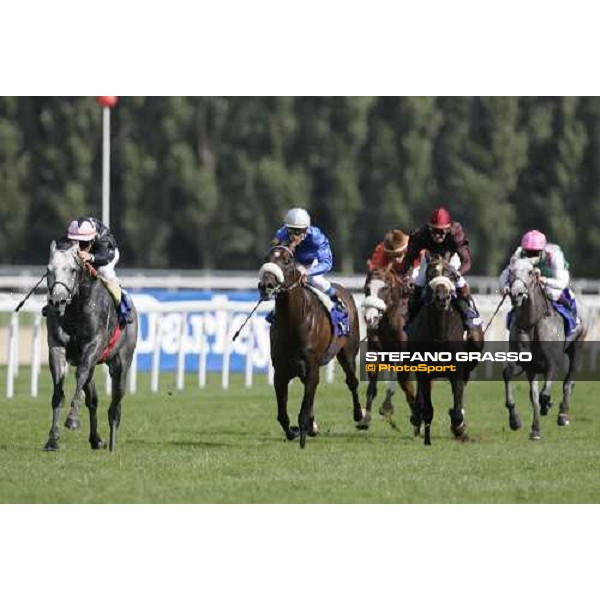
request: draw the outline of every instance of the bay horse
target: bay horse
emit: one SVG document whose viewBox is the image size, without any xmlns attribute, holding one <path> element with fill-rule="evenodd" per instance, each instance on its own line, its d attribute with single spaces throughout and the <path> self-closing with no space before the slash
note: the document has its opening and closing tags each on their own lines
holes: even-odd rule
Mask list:
<svg viewBox="0 0 600 600">
<path fill-rule="evenodd" d="M 102 282 L 84 264 L 79 256 L 77 242 L 65 238 L 52 242 L 47 274 L 48 296 L 47 326 L 49 353 L 49 365 L 53 381 L 52 408 L 52 423 L 45 451 L 54 451 L 59 449 L 59 423 L 61 407 L 64 403 L 64 384 L 66 364 L 76 366 L 76 386 L 65 426 L 73 430 L 79 427 L 79 404 L 82 391 L 89 411 L 90 421 L 89 443 L 94 450 L 106 447 L 97 431 L 97 417 L 98 397 L 94 380 L 94 370 L 100 360 L 108 364 L 112 382 L 112 399 L 108 412 L 110 435 L 109 450 L 114 451 L 116 447 L 116 431 L 119 426 L 121 417 L 121 401 L 125 392 L 126 376 L 132 361 L 138 334 L 137 314 L 134 307 L 132 312 L 133 322 L 126 325 L 114 346 L 109 349 L 109 344 L 119 326 L 118 315 L 114 300 Z"/>
<path fill-rule="evenodd" d="M 429 352 L 435 352 L 463 350 L 480 352 L 483 347 L 483 339 L 469 340 L 463 346 L 464 332 L 462 319 L 458 310 L 452 302 L 455 291 L 455 284 L 457 273 L 454 267 L 442 256 L 434 255 L 429 260 L 426 273 L 426 290 L 427 300 L 416 316 L 409 330 L 409 338 L 411 349 L 424 348 Z M 434 412 L 431 396 L 432 379 L 440 377 L 448 379 L 451 385 L 453 398 L 453 406 L 449 411 L 452 433 L 456 439 L 467 440 L 463 401 L 465 387 L 468 382 L 471 372 L 477 365 L 477 361 L 455 362 L 456 370 L 437 373 L 417 372 L 417 400 L 415 406 L 415 416 L 417 421 L 424 420 L 424 443 L 431 446 L 431 428 Z"/>
<path fill-rule="evenodd" d="M 551 389 L 563 362 L 565 352 L 568 357 L 568 367 L 563 383 L 563 398 L 559 408 L 557 423 L 560 427 L 570 424 L 569 409 L 570 401 L 574 385 L 573 375 L 581 365 L 583 348 L 580 343 L 587 337 L 588 321 L 584 311 L 580 310 L 582 322 L 581 331 L 575 341 L 564 347 L 565 337 L 563 319 L 552 305 L 539 280 L 539 272 L 527 258 L 513 260 L 509 267 L 509 293 L 514 312 L 509 335 L 509 351 L 532 352 L 532 361 L 520 363 L 509 362 L 502 372 L 505 385 L 505 405 L 509 413 L 509 425 L 512 431 L 521 429 L 522 423 L 515 406 L 512 379 L 525 371 L 530 387 L 530 399 L 533 411 L 533 420 L 530 435 L 531 440 L 541 440 L 540 415 L 547 415 L 551 406 Z M 545 378 L 542 390 L 538 393 L 537 375 L 541 375 Z"/>
<path fill-rule="evenodd" d="M 393 264 L 386 268 L 373 270 L 369 275 L 365 284 L 364 317 L 367 329 L 367 350 L 398 352 L 406 350 L 408 338 L 405 327 L 408 300 L 414 288 L 411 275 L 398 276 L 393 270 Z M 365 430 L 369 428 L 373 401 L 377 396 L 378 371 L 367 371 L 369 382 L 366 394 L 365 414 L 362 420 L 357 424 L 357 428 Z M 404 393 L 412 416 L 415 402 L 415 391 L 413 382 L 409 380 L 410 373 L 397 372 L 397 381 Z M 391 399 L 392 394 L 388 388 L 385 401 L 380 410 L 383 416 L 393 414 L 394 409 Z"/>
<path fill-rule="evenodd" d="M 352 295 L 342 286 L 335 285 L 338 296 L 344 302 L 349 314 L 349 335 L 340 337 L 334 336 L 327 311 L 316 295 L 303 284 L 302 272 L 297 268 L 292 249 L 279 244 L 270 250 L 259 272 L 259 289 L 262 300 L 275 298 L 275 312 L 270 332 L 271 356 L 274 372 L 274 384 L 277 401 L 277 418 L 288 440 L 293 440 L 299 436 L 300 447 L 304 449 L 307 436 L 316 435 L 318 430 L 314 421 L 314 399 L 319 380 L 319 368 L 335 356 L 344 371 L 346 384 L 352 395 L 354 422 L 361 421 L 363 414 L 357 391 L 359 383 L 356 373 L 356 359 L 359 349 L 359 325 L 357 309 Z M 291 427 L 287 410 L 289 381 L 298 376 L 304 385 L 304 392 L 297 427 Z"/>
</svg>

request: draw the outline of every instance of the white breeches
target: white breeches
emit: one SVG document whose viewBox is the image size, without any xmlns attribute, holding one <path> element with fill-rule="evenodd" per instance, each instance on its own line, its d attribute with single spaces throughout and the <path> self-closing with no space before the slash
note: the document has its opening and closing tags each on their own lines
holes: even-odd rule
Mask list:
<svg viewBox="0 0 600 600">
<path fill-rule="evenodd" d="M 327 279 L 322 275 L 309 275 L 307 279 L 309 284 L 313 286 L 319 290 L 326 293 L 331 289 L 331 285 Z"/>
<path fill-rule="evenodd" d="M 118 262 L 120 257 L 119 251 L 120 250 L 116 249 L 114 258 L 111 262 L 104 266 L 98 268 L 97 270 L 100 275 L 109 281 L 113 281 L 119 284 L 119 280 L 115 272 L 115 267 Z"/>
</svg>

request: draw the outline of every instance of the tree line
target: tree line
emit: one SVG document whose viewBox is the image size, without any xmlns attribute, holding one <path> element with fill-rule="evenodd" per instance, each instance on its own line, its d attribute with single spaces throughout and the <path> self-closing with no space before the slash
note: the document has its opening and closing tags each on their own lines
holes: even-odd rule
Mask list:
<svg viewBox="0 0 600 600">
<path fill-rule="evenodd" d="M 332 241 L 336 271 L 363 272 L 368 255 L 387 229 L 395 227 L 407 231 L 422 225 L 435 205 L 445 204 L 469 233 L 473 257 L 472 274 L 497 274 L 524 230 L 537 227 L 563 247 L 576 277 L 597 277 L 596 257 L 600 248 L 600 99 L 585 97 L 122 97 L 112 114 L 111 225 L 121 248 L 121 267 L 256 270 L 287 207 L 305 206 Z M 94 98 L 4 97 L 0 99 L 0 264 L 44 264 L 50 240 L 63 233 L 72 217 L 89 214 L 101 217 L 101 111 Z"/>
</svg>

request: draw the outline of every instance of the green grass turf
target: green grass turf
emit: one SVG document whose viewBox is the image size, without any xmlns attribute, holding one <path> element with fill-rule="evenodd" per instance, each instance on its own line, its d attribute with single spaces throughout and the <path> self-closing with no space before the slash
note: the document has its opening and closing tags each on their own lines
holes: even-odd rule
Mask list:
<svg viewBox="0 0 600 600">
<path fill-rule="evenodd" d="M 229 391 L 221 390 L 217 375 L 210 376 L 208 388 L 199 391 L 190 375 L 185 392 L 175 391 L 173 375 L 162 376 L 160 393 L 150 394 L 148 376 L 141 376 L 138 395 L 125 397 L 116 454 L 89 449 L 87 408 L 82 407 L 82 429 L 74 432 L 64 430 L 61 419 L 61 451 L 49 454 L 42 451 L 50 424 L 49 374 L 43 370 L 40 398 L 33 399 L 28 396 L 28 371 L 22 368 L 16 387 L 17 396 L 13 400 L 0 399 L 0 502 L 11 503 L 391 503 L 600 502 L 600 482 L 596 468 L 600 460 L 600 405 L 597 401 L 600 383 L 579 382 L 575 391 L 569 428 L 556 427 L 559 385 L 555 387 L 552 413 L 542 420 L 542 441 L 528 441 L 531 415 L 526 386 L 522 381 L 517 384 L 517 404 L 525 426 L 519 433 L 509 431 L 501 383 L 473 382 L 467 387 L 466 410 L 471 443 L 454 442 L 449 430 L 450 388 L 444 381 L 434 386 L 435 415 L 431 448 L 410 433 L 406 404 L 395 394 L 397 432 L 375 415 L 369 432 L 355 431 L 349 394 L 339 379 L 334 385 L 321 384 L 317 393 L 316 414 L 322 433 L 301 451 L 297 442 L 285 442 L 276 418 L 274 393 L 261 376 L 252 389 L 243 388 L 241 377 L 234 377 Z M 108 402 L 101 377 L 100 433 L 106 441 L 108 432 L 106 413 Z M 299 382 L 290 387 L 290 415 L 295 422 L 301 393 Z M 5 371 L 0 371 L 0 383 L 4 394 Z M 361 382 L 361 402 L 366 388 Z"/>
</svg>

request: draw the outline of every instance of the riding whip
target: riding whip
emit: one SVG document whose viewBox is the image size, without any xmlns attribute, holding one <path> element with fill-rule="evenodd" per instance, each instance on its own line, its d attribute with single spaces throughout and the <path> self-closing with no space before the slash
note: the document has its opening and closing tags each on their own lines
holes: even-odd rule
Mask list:
<svg viewBox="0 0 600 600">
<path fill-rule="evenodd" d="M 488 322 L 485 329 L 484 328 L 483 334 L 485 335 L 493 320 L 497 314 L 500 308 L 508 295 L 509 294 L 505 293 L 502 298 L 495 311 L 491 318 Z"/>
<path fill-rule="evenodd" d="M 240 333 L 259 306 L 263 301 L 263 299 L 260 299 L 256 305 L 252 310 L 238 330 L 234 335 L 232 339 L 233 342 L 235 342 Z"/>
<path fill-rule="evenodd" d="M 27 300 L 39 286 L 46 277 L 48 272 L 47 270 L 46 270 L 40 279 L 36 284 L 27 294 L 15 309 L 14 313 L 15 312 L 19 312 L 22 307 Z"/>
</svg>

